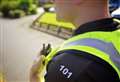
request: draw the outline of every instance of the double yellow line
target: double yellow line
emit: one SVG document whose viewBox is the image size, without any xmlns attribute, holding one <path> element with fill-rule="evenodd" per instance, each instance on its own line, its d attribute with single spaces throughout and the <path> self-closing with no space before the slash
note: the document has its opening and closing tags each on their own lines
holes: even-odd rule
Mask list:
<svg viewBox="0 0 120 82">
<path fill-rule="evenodd" d="M 2 75 L 4 74 L 0 72 L 0 82 L 6 82 L 5 79 L 4 75 Z"/>
</svg>

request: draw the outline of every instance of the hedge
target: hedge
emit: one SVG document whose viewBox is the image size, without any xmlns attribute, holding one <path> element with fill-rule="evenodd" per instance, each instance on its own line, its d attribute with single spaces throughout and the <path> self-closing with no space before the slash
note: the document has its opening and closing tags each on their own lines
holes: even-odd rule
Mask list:
<svg viewBox="0 0 120 82">
<path fill-rule="evenodd" d="M 35 4 L 35 0 L 1 0 L 0 3 L 0 10 L 3 14 L 4 17 L 11 17 L 11 15 L 16 17 L 18 13 L 20 15 L 17 17 L 21 17 L 23 14 L 23 13 L 27 15 L 32 14 L 36 14 L 37 12 L 37 5 Z M 16 15 L 13 15 L 13 11 L 14 13 Z"/>
</svg>

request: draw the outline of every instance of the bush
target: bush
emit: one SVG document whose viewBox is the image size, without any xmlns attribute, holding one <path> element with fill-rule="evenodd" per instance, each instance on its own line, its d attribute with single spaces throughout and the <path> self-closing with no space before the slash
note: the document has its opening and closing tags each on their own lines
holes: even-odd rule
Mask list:
<svg viewBox="0 0 120 82">
<path fill-rule="evenodd" d="M 3 15 L 2 11 L 1 13 L 0 11 L 0 17 L 4 16 Z"/>
<path fill-rule="evenodd" d="M 19 18 L 25 16 L 25 12 L 22 10 L 17 9 L 15 10 L 11 10 L 9 13 L 10 17 L 13 18 Z"/>
<path fill-rule="evenodd" d="M 39 0 L 33 0 L 33 4 L 36 4 L 38 7 L 39 3 Z"/>
<path fill-rule="evenodd" d="M 25 15 L 26 14 L 36 14 L 37 12 L 37 6 L 34 4 L 32 4 L 36 2 L 32 0 L 0 0 L 1 1 L 0 4 L 0 10 L 3 14 L 4 17 L 10 17 L 15 18 L 13 17 L 17 18 Z"/>
<path fill-rule="evenodd" d="M 18 8 L 19 2 L 17 1 L 2 1 L 0 5 L 0 9 L 3 14 L 4 17 L 9 17 L 9 12 L 10 10 L 14 10 Z"/>
<path fill-rule="evenodd" d="M 37 5 L 33 4 L 32 4 L 29 9 L 28 12 L 28 14 L 32 15 L 30 14 L 36 14 L 37 12 Z"/>
<path fill-rule="evenodd" d="M 30 3 L 26 0 L 21 0 L 20 2 L 19 9 L 24 10 L 22 11 L 28 12 L 28 7 L 29 9 Z"/>
<path fill-rule="evenodd" d="M 27 15 L 36 14 L 37 12 L 37 4 L 33 4 L 33 1 L 31 0 L 25 1 L 27 0 L 22 0 L 20 3 L 20 9 L 24 10 Z"/>
</svg>

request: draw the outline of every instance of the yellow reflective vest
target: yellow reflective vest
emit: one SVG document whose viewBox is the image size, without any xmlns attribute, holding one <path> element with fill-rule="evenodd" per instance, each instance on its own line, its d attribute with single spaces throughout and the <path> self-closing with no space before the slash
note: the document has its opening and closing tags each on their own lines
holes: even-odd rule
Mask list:
<svg viewBox="0 0 120 82">
<path fill-rule="evenodd" d="M 97 57 L 103 59 L 101 60 L 105 61 L 112 66 L 118 75 L 120 79 L 120 30 L 115 30 L 117 31 L 108 32 L 96 31 L 98 32 L 93 31 L 95 32 L 90 32 L 78 35 L 69 39 L 63 43 L 60 47 L 54 50 L 52 50 L 52 52 L 43 60 L 45 61 L 44 70 L 45 72 L 46 66 L 51 59 L 59 52 L 63 50 L 77 50 L 87 52 Z M 39 82 L 44 82 L 44 74 L 42 75 L 40 74 L 41 81 Z"/>
</svg>

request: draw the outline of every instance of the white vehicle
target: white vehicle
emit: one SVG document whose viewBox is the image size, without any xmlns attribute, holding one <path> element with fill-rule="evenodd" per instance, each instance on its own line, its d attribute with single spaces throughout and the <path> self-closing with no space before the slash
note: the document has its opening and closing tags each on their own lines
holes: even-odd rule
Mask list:
<svg viewBox="0 0 120 82">
<path fill-rule="evenodd" d="M 120 19 L 120 6 L 119 8 L 112 12 L 111 15 L 113 17 Z"/>
</svg>

